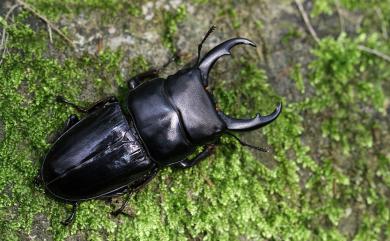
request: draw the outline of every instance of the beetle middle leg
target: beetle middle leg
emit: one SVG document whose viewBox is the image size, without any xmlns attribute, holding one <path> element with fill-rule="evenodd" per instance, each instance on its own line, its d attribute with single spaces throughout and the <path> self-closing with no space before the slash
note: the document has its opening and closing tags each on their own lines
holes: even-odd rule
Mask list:
<svg viewBox="0 0 390 241">
<path fill-rule="evenodd" d="M 50 137 L 49 143 L 53 144 L 57 139 L 73 126 L 78 122 L 79 122 L 79 118 L 74 114 L 73 114 L 69 116 L 64 125 L 62 130 L 55 133 L 55 134 L 51 139 Z"/>
<path fill-rule="evenodd" d="M 159 169 L 156 167 L 143 179 L 134 183 L 129 186 L 127 195 L 125 199 L 120 208 L 110 213 L 114 216 L 116 216 L 122 213 L 124 213 L 123 211 L 127 205 L 132 195 L 133 194 L 145 186 L 155 177 L 158 172 Z"/>
<path fill-rule="evenodd" d="M 40 174 L 39 174 L 35 176 L 32 182 L 33 184 L 36 188 L 40 187 L 43 183 L 42 178 Z"/>
<path fill-rule="evenodd" d="M 71 106 L 81 113 L 90 113 L 96 110 L 101 108 L 105 105 L 109 103 L 113 103 L 118 102 L 117 98 L 113 96 L 110 96 L 101 100 L 98 101 L 90 107 L 89 108 L 81 107 L 74 103 L 69 101 L 62 96 L 57 96 L 56 99 L 58 102 L 67 104 Z"/>
<path fill-rule="evenodd" d="M 177 163 L 173 164 L 172 167 L 177 168 L 183 169 L 192 167 L 198 163 L 202 160 L 208 157 L 213 154 L 216 144 L 210 144 L 205 147 L 201 153 L 200 153 L 192 159 L 186 159 Z"/>
<path fill-rule="evenodd" d="M 65 132 L 78 122 L 79 122 L 79 118 L 74 114 L 73 114 L 69 116 L 65 124 L 65 125 L 61 134 L 63 134 Z"/>
</svg>

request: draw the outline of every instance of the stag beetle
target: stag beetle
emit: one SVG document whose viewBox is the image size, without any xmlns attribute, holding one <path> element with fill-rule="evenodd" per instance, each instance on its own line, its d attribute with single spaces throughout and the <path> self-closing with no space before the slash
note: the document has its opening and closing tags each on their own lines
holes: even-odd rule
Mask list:
<svg viewBox="0 0 390 241">
<path fill-rule="evenodd" d="M 243 38 L 234 38 L 226 41 L 213 48 L 200 60 L 202 45 L 214 28 L 212 26 L 198 46 L 198 55 L 196 64 L 190 68 L 181 70 L 165 79 L 158 77 L 158 70 L 152 70 L 131 78 L 128 82 L 127 111 L 122 109 L 115 97 L 111 97 L 101 100 L 89 108 L 82 108 L 60 96 L 57 100 L 68 104 L 86 115 L 81 121 L 75 114 L 69 117 L 62 133 L 50 149 L 43 162 L 37 180 L 41 182 L 48 194 L 60 201 L 72 204 L 72 214 L 62 223 L 68 225 L 74 218 L 79 202 L 99 198 L 107 198 L 125 194 L 129 194 L 119 209 L 114 214 L 121 213 L 129 199 L 130 195 L 148 183 L 163 167 L 170 166 L 178 168 L 186 168 L 191 167 L 211 154 L 216 140 L 224 134 L 232 135 L 229 131 L 247 131 L 260 128 L 274 121 L 280 115 L 282 107 L 280 102 L 272 114 L 265 116 L 258 115 L 249 119 L 238 119 L 230 117 L 217 109 L 212 95 L 207 89 L 209 72 L 217 60 L 224 55 L 229 55 L 232 47 L 241 44 L 255 46 L 250 40 Z M 203 151 L 191 159 L 186 158 L 196 151 L 197 147 L 203 147 Z M 252 147 L 252 146 L 243 142 L 233 135 L 240 143 Z"/>
</svg>

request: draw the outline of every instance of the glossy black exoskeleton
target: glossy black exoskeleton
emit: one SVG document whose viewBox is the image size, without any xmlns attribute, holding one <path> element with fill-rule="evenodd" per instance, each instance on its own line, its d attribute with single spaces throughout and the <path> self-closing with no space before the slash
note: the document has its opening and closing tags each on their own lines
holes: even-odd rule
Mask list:
<svg viewBox="0 0 390 241">
<path fill-rule="evenodd" d="M 70 116 L 66 124 L 66 128 L 54 144 L 43 162 L 39 177 L 46 191 L 52 196 L 61 201 L 73 204 L 73 212 L 64 223 L 68 224 L 73 220 L 79 202 L 90 199 L 110 197 L 135 192 L 151 180 L 162 167 L 169 166 L 184 168 L 191 167 L 211 154 L 216 140 L 224 134 L 233 135 L 228 131 L 247 131 L 257 129 L 274 121 L 281 112 L 281 103 L 272 114 L 265 116 L 256 115 L 256 117 L 248 119 L 234 119 L 217 110 L 212 95 L 207 91 L 209 70 L 221 56 L 230 54 L 230 49 L 234 46 L 240 44 L 255 46 L 250 40 L 242 38 L 230 39 L 212 49 L 200 60 L 200 54 L 203 43 L 214 28 L 212 27 L 198 47 L 198 59 L 194 67 L 181 70 L 165 79 L 156 77 L 158 71 L 152 70 L 130 79 L 128 83 L 129 89 L 126 112 L 122 108 L 114 96 L 98 102 L 89 109 L 84 109 L 59 97 L 59 101 L 70 104 L 78 110 L 87 114 L 81 121 L 76 115 Z M 204 147 L 203 151 L 192 159 L 187 159 L 200 145 Z M 127 199 L 115 213 L 121 212 L 127 203 Z M 152 80 L 143 82 L 147 78 Z M 239 140 L 241 144 L 248 145 Z"/>
</svg>

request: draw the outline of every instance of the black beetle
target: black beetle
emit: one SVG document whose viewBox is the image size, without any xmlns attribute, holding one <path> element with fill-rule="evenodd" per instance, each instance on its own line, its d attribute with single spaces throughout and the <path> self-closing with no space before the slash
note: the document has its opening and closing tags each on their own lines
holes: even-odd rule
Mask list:
<svg viewBox="0 0 390 241">
<path fill-rule="evenodd" d="M 209 70 L 221 56 L 230 54 L 231 48 L 239 44 L 255 46 L 250 40 L 243 38 L 234 38 L 226 41 L 212 49 L 200 60 L 201 46 L 215 27 L 212 27 L 198 46 L 198 58 L 195 66 L 179 71 L 165 79 L 157 77 L 158 70 L 152 70 L 132 78 L 128 82 L 129 90 L 127 102 L 128 115 L 121 107 L 114 96 L 98 102 L 88 109 L 82 108 L 58 96 L 58 100 L 71 105 L 79 111 L 88 114 L 80 121 L 76 115 L 71 115 L 67 121 L 65 129 L 46 156 L 43 162 L 38 179 L 50 195 L 63 202 L 73 204 L 73 211 L 63 224 L 69 224 L 74 218 L 79 201 L 110 197 L 135 192 L 149 182 L 162 167 L 169 166 L 184 168 L 191 167 L 211 154 L 216 140 L 224 134 L 228 134 L 239 140 L 241 144 L 252 147 L 233 135 L 228 131 L 247 131 L 257 129 L 274 121 L 281 112 L 281 102 L 272 114 L 265 116 L 258 115 L 250 119 L 237 119 L 229 117 L 217 109 L 211 93 L 207 90 Z M 200 146 L 204 147 L 203 151 L 191 160 L 186 158 Z M 129 198 L 127 198 L 115 213 L 121 213 Z M 151 80 L 142 83 L 146 78 Z"/>
</svg>

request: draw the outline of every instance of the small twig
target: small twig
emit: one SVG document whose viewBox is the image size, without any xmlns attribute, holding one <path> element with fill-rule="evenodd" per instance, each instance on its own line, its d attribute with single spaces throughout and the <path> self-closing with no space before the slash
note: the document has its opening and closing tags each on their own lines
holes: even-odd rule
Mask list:
<svg viewBox="0 0 390 241">
<path fill-rule="evenodd" d="M 340 4 L 339 0 L 335 0 L 336 9 L 339 17 L 340 28 L 340 32 L 342 33 L 345 32 L 345 23 L 343 18 L 342 15 L 340 7 Z"/>
<path fill-rule="evenodd" d="M 388 39 L 387 24 L 382 13 L 381 9 L 379 7 L 375 7 L 375 10 L 382 23 L 381 25 L 383 36 L 386 39 Z"/>
<path fill-rule="evenodd" d="M 8 40 L 8 35 L 5 40 L 5 43 L 3 49 L 2 47 L 2 51 L 0 59 L 0 66 L 3 62 L 4 58 L 8 52 L 8 48 L 7 48 L 6 44 Z"/>
<path fill-rule="evenodd" d="M 17 0 L 17 1 L 21 6 L 35 15 L 47 24 L 48 26 L 49 27 L 62 37 L 63 39 L 69 43 L 72 48 L 76 48 L 75 47 L 72 41 L 60 30 L 53 24 L 44 16 L 40 14 L 32 7 L 28 4 L 21 0 Z"/>
<path fill-rule="evenodd" d="M 202 174 L 201 174 L 203 178 L 206 182 L 208 185 L 208 186 L 213 187 L 215 186 L 213 182 L 212 183 L 211 179 L 206 176 Z"/>
<path fill-rule="evenodd" d="M 314 40 L 318 43 L 320 42 L 320 40 L 317 34 L 311 24 L 308 16 L 306 12 L 303 7 L 302 3 L 298 0 L 294 0 L 295 4 L 296 4 L 301 15 L 307 28 Z"/>
<path fill-rule="evenodd" d="M 381 58 L 389 62 L 390 62 L 390 56 L 387 55 L 377 50 L 369 48 L 363 45 L 358 45 L 358 49 L 362 51 L 366 52 Z"/>
<path fill-rule="evenodd" d="M 316 42 L 318 43 L 321 41 L 320 40 L 314 29 L 311 24 L 308 16 L 304 9 L 302 4 L 298 1 L 300 0 L 294 0 L 303 19 L 308 30 Z M 390 56 L 387 55 L 377 50 L 369 48 L 363 45 L 358 45 L 358 49 L 365 52 L 376 56 L 390 62 Z"/>
<path fill-rule="evenodd" d="M 11 7 L 8 11 L 5 16 L 5 21 L 7 21 L 12 13 L 19 5 L 20 4 L 16 4 L 12 6 Z M 5 37 L 6 33 L 6 29 L 7 28 L 3 27 L 2 36 L 1 44 L 0 45 L 0 50 L 4 44 Z"/>
<path fill-rule="evenodd" d="M 52 30 L 50 26 L 48 24 L 47 26 L 49 35 L 50 43 L 53 43 Z"/>
<path fill-rule="evenodd" d="M 6 26 L 3 26 L 2 32 L 2 36 L 0 44 L 0 50 L 2 50 L 1 56 L 0 59 L 0 65 L 2 64 L 4 57 L 7 52 L 7 45 L 8 35 L 6 30 Z M 5 16 L 5 21 L 9 21 L 8 20 L 14 10 L 18 7 L 19 7 L 19 4 L 16 4 L 12 6 L 11 7 L 8 11 Z"/>
</svg>

